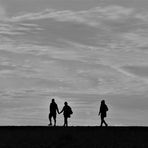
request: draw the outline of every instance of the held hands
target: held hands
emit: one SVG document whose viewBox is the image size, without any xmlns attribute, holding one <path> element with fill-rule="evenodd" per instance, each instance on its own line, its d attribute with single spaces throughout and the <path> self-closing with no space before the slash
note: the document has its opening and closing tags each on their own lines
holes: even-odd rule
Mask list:
<svg viewBox="0 0 148 148">
<path fill-rule="evenodd" d="M 61 112 L 63 111 L 59 112 L 57 113 L 59 114 L 63 113 Z"/>
<path fill-rule="evenodd" d="M 57 110 L 58 114 L 60 114 L 64 111 L 63 110 L 59 111 L 60 110 Z"/>
</svg>

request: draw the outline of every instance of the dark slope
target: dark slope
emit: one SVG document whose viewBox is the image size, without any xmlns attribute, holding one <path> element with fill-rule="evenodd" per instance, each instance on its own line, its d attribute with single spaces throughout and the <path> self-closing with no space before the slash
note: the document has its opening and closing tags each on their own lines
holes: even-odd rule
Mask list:
<svg viewBox="0 0 148 148">
<path fill-rule="evenodd" d="M 70 127 L 66 128 L 62 127 L 0 127 L 0 148 L 148 148 L 148 128 L 146 127 L 101 127 Z"/>
</svg>

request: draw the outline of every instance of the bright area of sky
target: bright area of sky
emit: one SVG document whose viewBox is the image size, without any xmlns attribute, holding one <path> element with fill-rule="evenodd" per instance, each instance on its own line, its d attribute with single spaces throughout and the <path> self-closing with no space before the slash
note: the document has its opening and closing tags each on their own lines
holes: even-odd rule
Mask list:
<svg viewBox="0 0 148 148">
<path fill-rule="evenodd" d="M 101 99 L 105 99 L 109 109 L 107 121 L 109 125 L 129 125 L 148 126 L 148 120 L 148 51 L 148 0 L 0 0 L 0 125 L 48 125 L 48 119 L 49 103 L 54 97 L 61 110 L 65 101 L 69 102 L 69 104 L 73 109 L 74 114 L 70 120 L 70 125 L 100 125 L 100 120 L 98 114 Z M 59 115 L 57 121 L 58 126 L 63 124 L 63 116 Z"/>
</svg>

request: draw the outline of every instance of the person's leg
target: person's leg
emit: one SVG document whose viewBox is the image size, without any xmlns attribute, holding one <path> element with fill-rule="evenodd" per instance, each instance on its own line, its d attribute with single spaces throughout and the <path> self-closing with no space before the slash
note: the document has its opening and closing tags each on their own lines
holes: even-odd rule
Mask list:
<svg viewBox="0 0 148 148">
<path fill-rule="evenodd" d="M 104 122 L 105 126 L 109 126 L 108 125 L 104 119 Z"/>
<path fill-rule="evenodd" d="M 66 116 L 66 126 L 68 126 L 68 118 Z"/>
<path fill-rule="evenodd" d="M 104 117 L 102 118 L 102 122 L 101 122 L 103 126 L 103 122 L 105 126 L 109 126 L 108 125 L 104 119 Z"/>
<path fill-rule="evenodd" d="M 49 120 L 50 122 L 49 124 L 51 127 L 52 123 L 52 116 L 53 115 L 49 114 Z"/>
<path fill-rule="evenodd" d="M 66 117 L 64 115 L 64 125 L 62 126 L 66 126 Z"/>
<path fill-rule="evenodd" d="M 54 126 L 56 126 L 56 115 L 53 116 L 54 122 Z"/>
<path fill-rule="evenodd" d="M 103 122 L 102 123 L 102 118 L 101 121 L 100 126 L 102 126 Z"/>
<path fill-rule="evenodd" d="M 103 126 L 103 120 L 104 120 L 102 115 L 101 117 L 101 125 L 99 126 Z"/>
</svg>

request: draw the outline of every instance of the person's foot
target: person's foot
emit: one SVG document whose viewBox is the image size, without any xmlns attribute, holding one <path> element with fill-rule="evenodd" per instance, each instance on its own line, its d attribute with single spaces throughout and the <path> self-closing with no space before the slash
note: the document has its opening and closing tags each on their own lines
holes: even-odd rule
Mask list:
<svg viewBox="0 0 148 148">
<path fill-rule="evenodd" d="M 106 128 L 108 125 L 109 124 L 106 124 Z"/>
<path fill-rule="evenodd" d="M 52 126 L 52 123 L 49 123 L 48 126 Z"/>
</svg>

